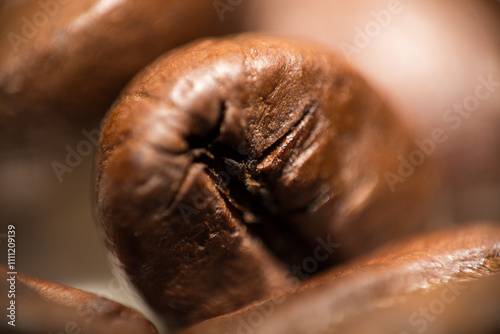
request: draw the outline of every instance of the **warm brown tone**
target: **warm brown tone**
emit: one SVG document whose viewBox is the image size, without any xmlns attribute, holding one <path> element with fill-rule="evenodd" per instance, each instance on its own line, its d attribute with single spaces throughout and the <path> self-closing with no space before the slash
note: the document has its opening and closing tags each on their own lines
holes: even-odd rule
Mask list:
<svg viewBox="0 0 500 334">
<path fill-rule="evenodd" d="M 16 290 L 14 299 L 16 304 L 16 327 L 7 326 L 7 320 L 3 319 L 0 329 L 3 334 L 13 333 L 18 334 L 74 333 L 111 334 L 157 334 L 156 330 L 152 324 L 142 316 L 133 310 L 113 301 L 72 288 L 18 274 L 15 282 Z M 0 283 L 0 291 L 6 294 L 1 296 L 2 306 L 7 307 L 4 302 L 7 298 L 9 287 L 8 277 L 6 268 L 0 267 L 1 278 Z"/>
<path fill-rule="evenodd" d="M 404 326 L 407 331 L 416 332 L 423 327 L 422 316 L 413 318 L 417 328 L 406 321 L 412 312 L 417 312 L 437 298 L 443 299 L 443 304 L 455 302 L 469 286 L 464 283 L 495 274 L 497 280 L 484 283 L 491 287 L 493 282 L 498 282 L 500 267 L 500 226 L 492 224 L 477 224 L 454 230 L 450 229 L 415 238 L 388 247 L 365 258 L 335 269 L 309 281 L 295 291 L 249 307 L 245 310 L 204 322 L 182 333 L 185 334 L 238 333 L 250 330 L 255 334 L 281 333 L 292 334 L 321 333 L 343 333 L 343 328 L 360 326 L 373 312 L 392 306 L 392 319 L 390 312 L 387 319 L 378 319 L 379 323 L 374 329 L 391 328 L 391 321 Z M 438 329 L 440 333 L 447 333 L 444 328 L 460 328 L 456 324 L 477 323 L 477 318 L 485 318 L 462 303 L 471 299 L 465 299 L 458 305 L 459 317 L 455 318 L 447 316 L 438 322 L 444 327 Z M 423 304 L 415 303 L 405 309 L 408 313 L 399 314 L 397 305 L 406 302 L 408 298 L 413 299 L 419 298 Z M 497 317 L 492 317 L 476 328 L 476 333 L 486 333 L 496 321 Z M 484 299 L 493 308 L 500 297 L 498 287 L 490 291 L 496 295 Z M 421 298 L 431 293 L 432 298 Z M 371 323 L 376 322 L 376 318 L 371 318 Z M 494 314 L 499 315 L 497 306 Z M 476 304 L 480 304 L 480 300 L 475 299 Z M 430 316 L 438 318 L 429 311 Z"/>
<path fill-rule="evenodd" d="M 151 306 L 172 324 L 184 325 L 229 312 L 291 286 L 282 263 L 290 264 L 311 255 L 317 238 L 330 236 L 342 245 L 333 257 L 344 258 L 361 253 L 420 228 L 420 217 L 425 211 L 425 201 L 432 188 L 433 179 L 426 162 L 392 193 L 382 174 L 387 171 L 396 172 L 399 162 L 398 155 L 407 156 L 413 148 L 411 136 L 376 93 L 340 58 L 316 45 L 256 35 L 241 35 L 233 38 L 198 42 L 182 48 L 152 64 L 129 85 L 104 121 L 97 166 L 98 214 L 112 251 L 120 261 L 131 280 Z"/>
<path fill-rule="evenodd" d="M 36 137 L 42 134 L 46 142 L 48 130 L 44 127 L 61 132 L 61 120 L 91 120 L 96 124 L 128 81 L 141 69 L 166 51 L 196 38 L 221 32 L 230 22 L 221 23 L 210 0 L 167 0 L 141 1 L 137 0 L 107 1 L 89 0 L 61 1 L 27 1 L 25 5 L 5 9 L 0 16 L 0 31 L 3 38 L 0 43 L 0 128 L 3 136 L 7 130 L 20 137 L 19 131 L 26 136 Z M 49 19 L 41 25 L 44 14 Z M 44 131 L 36 130 L 42 123 Z M 41 2 L 52 6 L 41 6 Z"/>
</svg>

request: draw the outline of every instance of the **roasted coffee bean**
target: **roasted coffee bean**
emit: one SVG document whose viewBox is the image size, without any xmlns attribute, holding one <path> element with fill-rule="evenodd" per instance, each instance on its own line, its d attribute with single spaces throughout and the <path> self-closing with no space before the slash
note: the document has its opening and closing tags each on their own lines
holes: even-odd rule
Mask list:
<svg viewBox="0 0 500 334">
<path fill-rule="evenodd" d="M 12 4 L 0 13 L 0 30 L 3 37 L 0 43 L 0 126 L 2 138 L 1 145 L 14 138 L 19 142 L 25 136 L 32 139 L 27 144 L 34 145 L 48 141 L 48 135 L 60 134 L 65 125 L 78 124 L 81 132 L 82 121 L 92 122 L 95 127 L 119 92 L 140 69 L 168 50 L 199 37 L 210 35 L 232 29 L 228 21 L 222 24 L 213 9 L 212 1 L 202 0 L 170 1 L 157 0 L 145 2 L 136 0 L 112 1 L 87 0 L 81 1 L 37 1 L 31 0 L 21 4 Z"/>
<path fill-rule="evenodd" d="M 471 324 L 476 324 L 475 333 L 487 333 L 498 324 L 500 291 L 498 284 L 500 277 L 500 226 L 482 223 L 460 228 L 439 231 L 400 242 L 348 264 L 334 269 L 308 281 L 297 289 L 255 304 L 241 311 L 206 321 L 187 330 L 182 334 L 241 333 L 268 334 L 289 333 L 297 334 L 342 333 L 362 333 L 361 329 L 371 324 L 373 333 L 398 333 L 395 329 L 407 332 L 423 333 L 428 327 L 436 329 L 436 333 L 453 333 L 452 329 L 457 330 L 471 329 Z M 483 292 L 475 296 L 470 292 L 466 298 L 461 296 L 469 287 L 469 282 L 489 278 L 493 278 L 472 286 L 473 292 Z M 490 314 L 490 318 L 469 308 L 468 302 L 480 305 L 480 309 Z M 459 303 L 450 306 L 450 313 L 458 317 L 443 314 L 443 318 L 435 320 L 444 312 L 443 308 L 455 301 Z M 485 297 L 488 288 L 491 295 Z M 437 321 L 430 327 L 431 321 Z"/>
<path fill-rule="evenodd" d="M 116 302 L 72 288 L 18 274 L 11 276 L 5 267 L 0 267 L 1 276 L 0 285 L 2 293 L 11 295 L 7 301 L 7 316 L 0 324 L 0 329 L 3 334 L 32 334 L 65 333 L 120 334 L 157 334 L 156 330 L 152 324 L 138 313 Z"/>
<path fill-rule="evenodd" d="M 97 161 L 97 210 L 110 249 L 120 262 L 126 274 L 148 303 L 172 326 L 183 326 L 229 312 L 294 286 L 285 268 L 312 254 L 319 240 L 330 243 L 331 252 L 314 270 L 367 251 L 381 244 L 421 229 L 427 201 L 436 184 L 431 161 L 419 161 L 415 168 L 400 160 L 415 150 L 412 135 L 371 87 L 338 56 L 314 44 L 259 35 L 245 34 L 230 38 L 205 40 L 181 48 L 157 61 L 136 77 L 116 102 L 104 121 Z M 385 178 L 388 172 L 397 173 L 398 169 L 407 173 L 398 182 Z"/>
<path fill-rule="evenodd" d="M 343 323 L 337 332 L 345 334 L 365 333 L 378 334 L 402 334 L 425 333 L 454 334 L 498 334 L 500 329 L 500 274 L 484 276 L 480 279 L 457 284 L 452 283 L 424 294 L 414 294 L 407 296 L 402 303 L 396 303 L 386 308 L 378 308 L 362 314 L 356 321 Z"/>
</svg>

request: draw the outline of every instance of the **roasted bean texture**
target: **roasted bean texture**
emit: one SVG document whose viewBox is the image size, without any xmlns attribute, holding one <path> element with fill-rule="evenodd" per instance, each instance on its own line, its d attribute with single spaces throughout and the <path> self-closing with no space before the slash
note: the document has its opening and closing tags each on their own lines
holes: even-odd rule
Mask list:
<svg viewBox="0 0 500 334">
<path fill-rule="evenodd" d="M 230 38 L 205 40 L 182 48 L 158 60 L 135 78 L 109 112 L 103 125 L 97 161 L 97 210 L 110 248 L 123 267 L 126 274 L 152 307 L 172 324 L 186 325 L 235 310 L 254 301 L 288 289 L 292 283 L 286 277 L 286 266 L 311 254 L 319 236 L 342 244 L 325 266 L 367 251 L 387 241 L 415 232 L 422 227 L 422 215 L 433 187 L 434 174 L 430 162 L 423 165 L 394 193 L 381 175 L 399 167 L 398 155 L 407 155 L 414 147 L 411 134 L 367 83 L 339 57 L 313 44 L 258 35 L 244 34 Z"/>
<path fill-rule="evenodd" d="M 9 235 L 0 223 L 0 255 L 9 250 L 0 266 L 0 302 L 7 314 L 0 323 L 1 334 L 407 334 L 500 334 L 500 173 L 500 116 L 499 17 L 500 1 L 491 0 L 457 3 L 451 0 L 433 2 L 298 0 L 0 0 L 0 220 L 8 225 Z M 83 290 L 30 277 L 27 273 L 79 288 Z M 110 263 L 106 262 L 102 240 L 107 247 Z"/>
<path fill-rule="evenodd" d="M 333 269 L 319 277 L 312 279 L 294 291 L 261 302 L 235 313 L 204 322 L 187 330 L 183 334 L 208 333 L 236 333 L 250 330 L 254 333 L 363 333 L 369 328 L 377 333 L 421 332 L 433 330 L 440 333 L 470 332 L 489 333 L 500 327 L 498 301 L 500 297 L 499 283 L 500 259 L 500 228 L 493 224 L 479 223 L 457 229 L 439 231 L 394 244 L 343 266 Z"/>
</svg>

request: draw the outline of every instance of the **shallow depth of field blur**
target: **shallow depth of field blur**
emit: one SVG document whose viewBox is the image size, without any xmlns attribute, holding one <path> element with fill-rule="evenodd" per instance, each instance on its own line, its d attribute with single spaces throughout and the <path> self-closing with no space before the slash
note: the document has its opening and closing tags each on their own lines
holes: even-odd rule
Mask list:
<svg viewBox="0 0 500 334">
<path fill-rule="evenodd" d="M 248 0 L 223 15 L 238 17 L 242 30 L 255 30 L 289 36 L 296 36 L 320 42 L 343 54 L 388 100 L 417 133 L 420 140 L 427 139 L 435 128 L 447 129 L 447 142 L 438 145 L 431 158 L 442 163 L 444 181 L 432 218 L 451 223 L 472 220 L 500 220 L 500 1 L 403 0 L 395 1 L 365 0 L 344 1 L 336 0 Z M 7 259 L 2 236 L 6 233 L 8 224 L 15 224 L 17 231 L 17 265 L 19 271 L 35 277 L 101 294 L 135 307 L 141 308 L 115 281 L 93 216 L 93 168 L 95 147 L 83 132 L 98 129 L 98 122 L 82 127 L 73 137 L 56 139 L 50 149 L 34 151 L 22 143 L 13 143 L 12 149 L 0 153 L 0 263 L 5 264 Z M 467 116 L 450 122 L 444 118 L 448 110 L 475 94 L 480 78 L 491 78 L 498 84 L 487 98 Z M 69 148 L 74 150 L 85 141 L 91 143 L 92 153 L 86 156 L 60 180 L 53 169 L 54 161 L 64 163 Z M 0 11 L 20 5 L 26 1 L 11 0 L 4 3 Z M 0 38 L 6 39 L 10 27 L 0 22 Z M 8 45 L 4 40 L 0 52 L 0 61 Z"/>
</svg>

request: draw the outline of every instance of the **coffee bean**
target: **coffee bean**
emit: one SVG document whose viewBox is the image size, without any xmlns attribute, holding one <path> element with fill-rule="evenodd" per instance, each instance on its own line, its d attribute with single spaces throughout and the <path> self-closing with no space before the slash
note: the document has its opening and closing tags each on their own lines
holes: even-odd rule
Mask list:
<svg viewBox="0 0 500 334">
<path fill-rule="evenodd" d="M 69 334 L 83 333 L 104 334 L 157 334 L 155 327 L 146 319 L 135 311 L 111 300 L 76 289 L 37 279 L 18 273 L 10 273 L 5 267 L 0 267 L 1 276 L 9 278 L 0 280 L 0 287 L 6 294 L 2 300 L 7 296 L 8 291 L 14 291 L 10 293 L 7 311 L 7 317 L 0 325 L 1 333 L 33 334 L 60 333 Z"/>
<path fill-rule="evenodd" d="M 306 263 L 308 275 L 389 241 L 414 232 L 422 227 L 421 217 L 435 185 L 431 160 L 427 161 L 393 191 L 384 178 L 383 173 L 397 169 L 400 155 L 407 156 L 415 147 L 411 132 L 397 120 L 392 111 L 366 82 L 338 56 L 314 44 L 259 35 L 245 34 L 231 38 L 200 41 L 184 47 L 158 60 L 135 78 L 110 111 L 103 125 L 97 165 L 98 214 L 112 251 L 147 302 L 170 324 L 182 326 L 230 312 L 293 286 L 287 269 L 314 254 L 318 237 L 327 238 L 340 245 L 326 260 Z"/>
<path fill-rule="evenodd" d="M 339 267 L 334 268 L 316 278 L 312 278 L 299 287 L 276 297 L 261 301 L 242 311 L 204 322 L 186 330 L 181 334 L 242 333 L 266 334 L 271 333 L 359 333 L 368 328 L 375 333 L 420 333 L 435 330 L 440 333 L 453 333 L 458 330 L 462 333 L 488 333 L 498 323 L 500 291 L 498 283 L 500 278 L 500 229 L 499 225 L 482 223 L 459 228 L 439 231 L 401 241 Z M 268 314 L 259 324 L 252 322 L 254 314 L 262 313 L 267 305 L 275 305 L 272 314 Z M 476 312 L 470 305 L 475 305 L 480 312 Z"/>
</svg>

